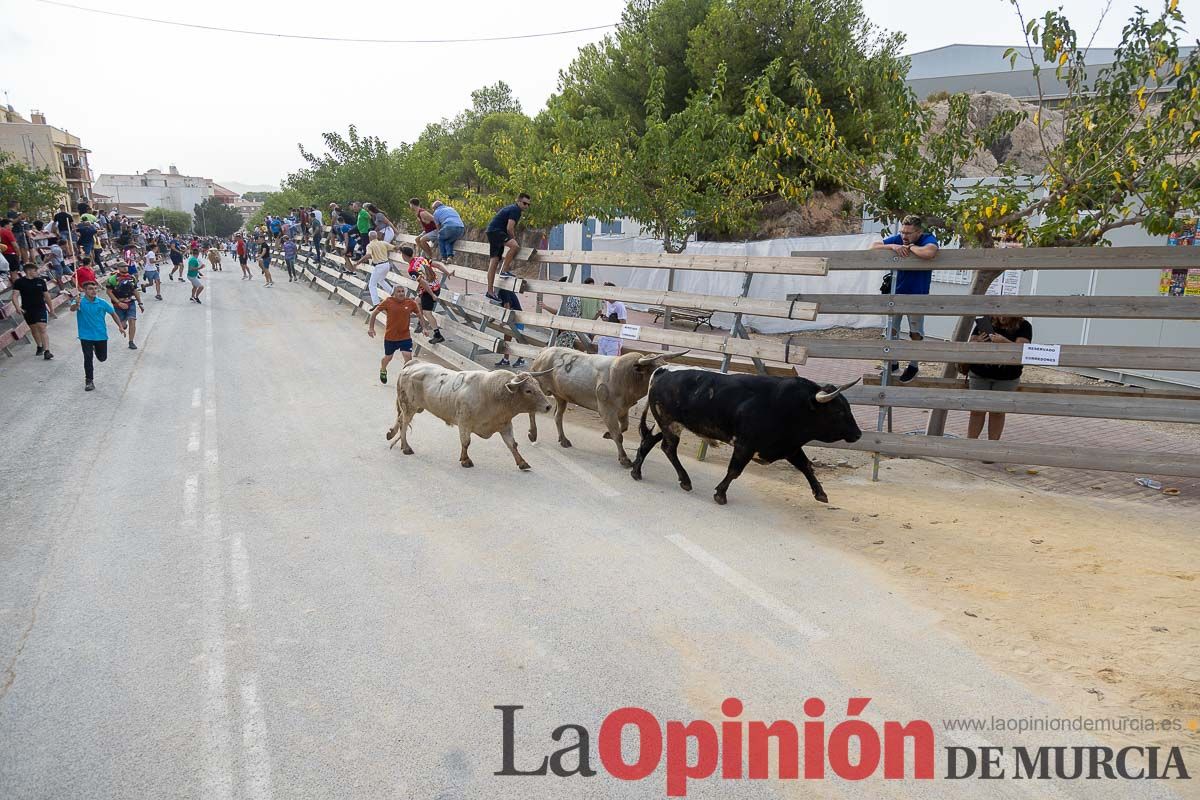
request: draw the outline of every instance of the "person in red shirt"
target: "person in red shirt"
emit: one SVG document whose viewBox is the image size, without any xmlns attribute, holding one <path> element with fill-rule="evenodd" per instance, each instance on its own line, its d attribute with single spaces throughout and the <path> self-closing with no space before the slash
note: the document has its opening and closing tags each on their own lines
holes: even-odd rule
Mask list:
<svg viewBox="0 0 1200 800">
<path fill-rule="evenodd" d="M 97 282 L 96 274 L 91 265 L 91 259 L 87 257 L 81 257 L 75 273 L 75 279 L 76 287 L 82 287 L 88 282 Z"/>
<path fill-rule="evenodd" d="M 21 267 L 17 241 L 12 228 L 12 219 L 3 217 L 0 221 L 0 245 L 3 245 L 3 253 L 6 263 L 4 272 L 11 272 L 14 278 L 18 275 Z"/>
<path fill-rule="evenodd" d="M 253 279 L 248 265 L 248 252 L 246 243 L 240 232 L 236 237 L 235 251 L 243 274 L 243 279 Z"/>
</svg>

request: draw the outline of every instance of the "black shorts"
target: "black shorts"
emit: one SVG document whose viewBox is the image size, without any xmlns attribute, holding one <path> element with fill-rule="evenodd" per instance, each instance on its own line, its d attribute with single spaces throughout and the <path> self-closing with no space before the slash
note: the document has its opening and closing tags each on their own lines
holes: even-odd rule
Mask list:
<svg viewBox="0 0 1200 800">
<path fill-rule="evenodd" d="M 437 306 L 437 298 L 421 291 L 419 304 L 422 311 L 434 311 Z M 440 291 L 434 294 L 440 295 Z"/>
<path fill-rule="evenodd" d="M 39 324 L 44 324 L 48 322 L 48 310 L 44 307 L 40 309 L 23 309 L 23 317 L 26 323 L 30 325 Z"/>
<path fill-rule="evenodd" d="M 247 256 L 239 256 L 238 259 L 241 266 L 247 266 L 248 262 Z"/>
<path fill-rule="evenodd" d="M 509 237 L 506 231 L 497 233 L 489 231 L 487 235 L 489 246 L 489 253 L 490 257 L 502 257 L 504 254 L 505 244 Z"/>
</svg>

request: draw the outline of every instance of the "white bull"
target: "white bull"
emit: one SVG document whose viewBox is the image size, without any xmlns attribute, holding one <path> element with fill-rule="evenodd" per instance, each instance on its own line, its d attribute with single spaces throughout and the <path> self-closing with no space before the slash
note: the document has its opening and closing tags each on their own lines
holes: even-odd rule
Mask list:
<svg viewBox="0 0 1200 800">
<path fill-rule="evenodd" d="M 535 375 L 528 373 L 516 374 L 507 370 L 458 372 L 430 363 L 412 362 L 400 372 L 396 395 L 397 419 L 386 438 L 393 440 L 398 432 L 403 454 L 413 454 L 406 436 L 412 420 L 420 412 L 426 410 L 445 422 L 458 428 L 461 442 L 460 463 L 462 467 L 473 467 L 468 451 L 472 433 L 486 439 L 498 432 L 512 454 L 519 469 L 528 470 L 530 466 L 519 453 L 513 433 L 512 418 L 523 413 L 547 413 L 550 409 L 550 402 L 541 390 Z"/>
<path fill-rule="evenodd" d="M 651 375 L 668 361 L 683 355 L 688 351 L 657 354 L 628 353 L 620 356 L 607 356 L 587 354 L 566 347 L 552 347 L 544 350 L 534 359 L 531 368 L 546 395 L 554 397 L 556 404 L 555 418 L 560 446 L 572 447 L 563 430 L 563 415 L 569 402 L 599 413 L 607 429 L 605 437 L 613 440 L 617 449 L 621 466 L 630 467 L 632 463 L 623 449 L 623 433 L 627 430 L 629 409 L 646 395 Z M 536 424 L 534 415 L 530 413 L 530 441 L 536 440 Z"/>
</svg>

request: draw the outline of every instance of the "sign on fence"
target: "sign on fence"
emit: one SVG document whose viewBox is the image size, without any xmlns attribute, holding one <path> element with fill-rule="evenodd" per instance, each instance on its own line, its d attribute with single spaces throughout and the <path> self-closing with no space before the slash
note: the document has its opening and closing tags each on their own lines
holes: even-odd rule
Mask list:
<svg viewBox="0 0 1200 800">
<path fill-rule="evenodd" d="M 1024 343 L 1023 346 L 1021 363 L 1029 365 L 1054 366 L 1059 365 L 1061 346 L 1057 344 L 1046 344 Z"/>
<path fill-rule="evenodd" d="M 636 325 L 629 325 L 622 325 L 620 339 L 637 340 L 640 338 L 640 326 Z"/>
</svg>

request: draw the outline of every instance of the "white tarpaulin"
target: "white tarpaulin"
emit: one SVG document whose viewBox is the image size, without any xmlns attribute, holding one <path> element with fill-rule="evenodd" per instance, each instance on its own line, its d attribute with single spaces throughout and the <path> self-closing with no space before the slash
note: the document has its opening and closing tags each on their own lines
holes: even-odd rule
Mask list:
<svg viewBox="0 0 1200 800">
<path fill-rule="evenodd" d="M 817 293 L 876 294 L 885 271 L 833 271 L 825 276 L 786 276 L 766 274 L 754 274 L 749 297 L 783 300 L 791 293 Z M 865 250 L 879 237 L 874 234 L 804 237 L 747 242 L 690 242 L 685 252 L 692 255 L 789 256 L 795 251 Z M 820 315 L 815 322 L 756 316 L 744 316 L 742 324 L 766 334 L 821 329 L 840 326 L 857 328 L 882 327 L 883 317 L 876 315 Z M 676 270 L 674 291 L 699 294 L 737 296 L 742 292 L 744 274 Z M 610 281 L 619 286 L 634 288 L 667 289 L 669 270 L 596 266 L 592 266 L 591 274 L 598 284 Z M 633 253 L 662 252 L 661 242 L 655 239 L 614 236 L 596 236 L 591 240 L 595 251 Z M 728 329 L 732 326 L 733 314 L 717 312 L 713 316 L 713 325 Z M 645 309 L 634 304 L 630 307 Z"/>
</svg>

